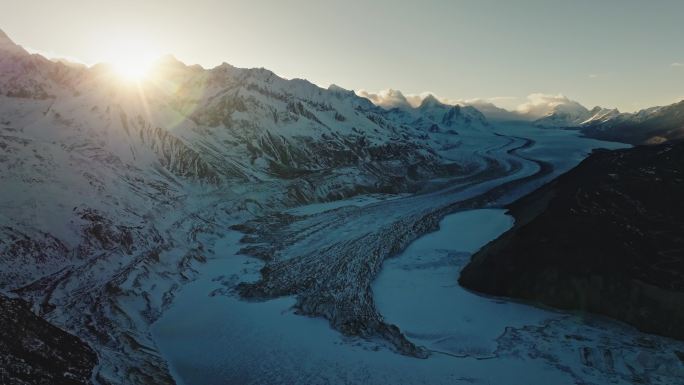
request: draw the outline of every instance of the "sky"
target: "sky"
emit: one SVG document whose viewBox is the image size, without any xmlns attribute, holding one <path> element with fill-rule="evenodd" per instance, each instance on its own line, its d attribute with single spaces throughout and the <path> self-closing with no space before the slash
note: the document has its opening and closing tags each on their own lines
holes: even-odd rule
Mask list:
<svg viewBox="0 0 684 385">
<path fill-rule="evenodd" d="M 589 107 L 597 105 L 628 111 L 684 100 L 684 0 L 499 0 L 343 0 L 191 0 L 0 0 L 0 28 L 19 44 L 31 50 L 53 56 L 75 59 L 89 64 L 106 61 L 130 51 L 159 55 L 170 53 L 186 63 L 212 67 L 224 62 L 240 67 L 265 67 L 286 78 L 304 78 L 324 87 L 334 83 L 347 89 L 376 91 L 391 88 L 410 94 L 429 92 L 449 100 L 486 99 L 509 109 L 528 101 L 528 95 L 564 95 Z"/>
</svg>

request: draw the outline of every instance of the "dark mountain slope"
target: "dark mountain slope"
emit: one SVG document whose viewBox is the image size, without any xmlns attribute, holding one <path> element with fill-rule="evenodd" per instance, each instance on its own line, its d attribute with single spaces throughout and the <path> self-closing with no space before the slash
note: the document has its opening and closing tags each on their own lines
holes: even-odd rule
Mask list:
<svg viewBox="0 0 684 385">
<path fill-rule="evenodd" d="M 483 248 L 462 272 L 459 281 L 464 287 L 489 294 L 520 298 L 556 307 L 598 313 L 622 320 L 642 330 L 681 339 L 684 337 L 684 219 L 684 141 L 653 146 L 643 146 L 625 150 L 596 152 L 571 171 L 510 206 L 510 210 L 517 220 L 515 227 Z"/>
<path fill-rule="evenodd" d="M 89 384 L 92 371 L 97 362 L 96 356 L 93 350 L 78 338 L 65 332 L 32 313 L 24 301 L 17 299 L 13 299 L 0 295 L 0 384 L 7 385 L 72 385 Z"/>
</svg>

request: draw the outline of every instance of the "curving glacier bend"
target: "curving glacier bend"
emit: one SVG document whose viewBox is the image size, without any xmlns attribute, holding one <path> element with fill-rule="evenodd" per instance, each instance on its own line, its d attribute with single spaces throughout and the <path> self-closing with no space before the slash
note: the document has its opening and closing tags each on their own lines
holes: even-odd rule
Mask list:
<svg viewBox="0 0 684 385">
<path fill-rule="evenodd" d="M 432 368 L 431 364 L 448 359 L 384 310 L 372 287 L 386 260 L 399 255 L 423 235 L 437 230 L 442 217 L 468 209 L 497 207 L 525 193 L 579 162 L 593 148 L 619 145 L 576 137 L 575 132 L 490 123 L 476 108 L 446 105 L 428 97 L 418 108 L 404 107 L 385 110 L 339 86 L 323 89 L 303 80 L 285 80 L 264 69 L 240 69 L 224 64 L 212 69 L 188 66 L 169 57 L 158 63 L 159 77 L 139 86 L 118 84 L 105 64 L 88 68 L 54 61 L 29 53 L 0 34 L 0 289 L 29 301 L 35 313 L 86 341 L 96 351 L 99 363 L 93 381 L 100 384 L 173 384 L 167 358 L 178 379 L 192 380 L 205 366 L 188 358 L 201 358 L 217 370 L 214 380 L 227 373 L 238 382 L 339 383 L 378 378 L 398 362 Z M 305 362 L 313 354 L 342 354 L 350 349 L 367 352 L 356 358 L 380 362 L 346 379 L 344 361 Z M 552 337 L 526 332 L 524 327 L 508 337 L 537 341 Z M 278 377 L 286 367 L 310 366 L 302 377 Z M 214 341 L 222 341 L 221 351 L 192 351 Z M 300 344 L 312 334 L 319 337 L 315 352 Z M 314 374 L 315 362 L 329 369 L 328 363 L 340 366 Z M 283 356 L 282 346 L 296 347 L 299 353 Z M 189 338 L 179 346 L 172 336 Z M 179 332 L 186 325 L 197 334 Z M 253 364 L 237 365 L 241 356 Z"/>
</svg>

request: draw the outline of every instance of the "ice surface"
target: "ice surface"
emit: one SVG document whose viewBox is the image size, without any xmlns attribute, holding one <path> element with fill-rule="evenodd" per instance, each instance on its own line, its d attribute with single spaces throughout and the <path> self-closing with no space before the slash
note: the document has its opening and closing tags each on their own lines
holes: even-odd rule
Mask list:
<svg viewBox="0 0 684 385">
<path fill-rule="evenodd" d="M 387 260 L 373 287 L 377 307 L 388 322 L 397 324 L 414 343 L 425 346 L 434 351 L 462 356 L 491 357 L 496 349 L 495 339 L 502 334 L 506 327 L 538 322 L 548 317 L 547 313 L 523 305 L 495 300 L 487 300 L 463 289 L 456 283 L 457 272 L 468 261 L 470 254 L 511 227 L 513 223 L 512 217 L 505 215 L 504 210 L 485 209 L 461 212 L 445 217 L 440 224 L 440 230 L 425 236 L 410 245 L 399 257 Z M 491 318 L 492 313 L 500 315 Z"/>
<path fill-rule="evenodd" d="M 362 207 L 374 203 L 409 196 L 406 194 L 368 194 L 366 195 L 360 195 L 347 199 L 337 200 L 329 202 L 317 203 L 296 207 L 285 212 L 294 215 L 312 215 L 339 208 L 349 206 Z"/>
<path fill-rule="evenodd" d="M 153 333 L 163 354 L 170 360 L 175 374 L 185 385 L 254 384 L 445 384 L 477 382 L 480 378 L 501 383 L 513 372 L 520 372 L 516 379 L 526 379 L 528 384 L 545 371 L 543 363 L 511 360 L 496 361 L 496 371 L 491 370 L 493 361 L 453 357 L 437 353 L 426 360 L 411 358 L 397 354 L 378 343 L 357 338 L 345 337 L 331 329 L 325 320 L 299 316 L 293 313 L 294 299 L 289 297 L 263 302 L 245 302 L 234 296 L 211 295 L 213 291 L 223 289 L 239 276 L 243 279 L 256 278 L 259 264 L 256 260 L 233 254 L 232 235 L 226 238 L 224 256 L 206 265 L 201 273 L 202 278 L 188 285 L 177 298 L 174 305 L 153 328 Z M 450 245 L 451 230 L 463 223 L 461 217 L 474 218 L 478 215 L 466 212 L 445 219 L 441 230 L 430 235 L 426 241 L 413 243 L 411 250 L 419 250 L 435 240 L 440 249 Z M 481 210 L 494 222 L 477 226 L 495 235 L 509 227 L 512 220 L 499 210 Z M 477 244 L 487 240 L 482 232 L 480 238 L 466 241 L 465 247 L 471 249 L 478 248 Z M 564 381 L 566 376 L 549 371 L 543 378 Z M 391 271 L 380 285 L 392 285 Z M 494 307 L 502 308 L 506 306 L 479 299 Z M 413 251 L 408 251 L 395 261 L 399 262 Z M 453 275 L 451 289 L 456 289 Z M 470 294 L 475 302 L 480 298 Z M 415 304 L 410 299 L 407 308 Z M 434 313 L 425 316 L 435 317 Z"/>
<path fill-rule="evenodd" d="M 229 289 L 236 280 L 257 279 L 260 262 L 235 254 L 237 234 L 231 234 L 224 239 L 221 257 L 204 266 L 199 280 L 186 286 L 172 307 L 154 326 L 153 333 L 162 353 L 170 360 L 175 376 L 186 385 L 259 384 L 522 384 L 630 383 L 640 377 L 645 383 L 666 384 L 684 372 L 672 349 L 682 349 L 681 343 L 640 333 L 620 324 L 595 318 L 583 318 L 499 299 L 483 297 L 464 290 L 456 284 L 458 270 L 467 262 L 470 254 L 512 226 L 512 218 L 499 209 L 484 209 L 461 212 L 447 216 L 441 221 L 439 230 L 415 241 L 400 255 L 386 262 L 373 287 L 378 308 L 389 322 L 397 324 L 412 341 L 428 348 L 434 353 L 426 360 L 399 355 L 380 343 L 344 336 L 331 329 L 323 319 L 298 316 L 293 312 L 294 298 L 288 297 L 262 302 L 246 302 L 233 295 L 212 295 Z"/>
</svg>

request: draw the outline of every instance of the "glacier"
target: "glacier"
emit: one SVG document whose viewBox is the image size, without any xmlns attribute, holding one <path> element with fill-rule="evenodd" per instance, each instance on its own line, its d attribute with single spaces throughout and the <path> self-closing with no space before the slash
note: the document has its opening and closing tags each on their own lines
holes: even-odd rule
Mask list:
<svg viewBox="0 0 684 385">
<path fill-rule="evenodd" d="M 477 356 L 435 353 L 429 343 L 411 333 L 412 325 L 393 315 L 383 276 L 391 273 L 393 264 L 411 257 L 411 247 L 452 228 L 450 221 L 476 209 L 494 210 L 529 192 L 577 164 L 594 148 L 618 148 L 624 145 L 578 137 L 576 131 L 543 130 L 528 122 L 500 123 L 490 121 L 473 106 L 448 105 L 428 97 L 417 107 L 404 105 L 387 109 L 340 87 L 321 88 L 303 79 L 285 79 L 263 68 L 241 69 L 225 63 L 209 70 L 166 57 L 155 64 L 158 77 L 137 85 L 119 83 L 107 63 L 89 67 L 53 61 L 25 50 L 0 31 L 0 290 L 27 301 L 35 314 L 82 339 L 96 351 L 98 362 L 92 381 L 97 384 L 199 384 L 235 382 L 244 383 L 329 383 L 407 381 L 486 381 L 495 368 L 506 367 L 568 379 L 568 372 L 550 363 L 578 346 L 557 352 L 540 349 L 538 345 L 569 328 L 584 336 L 599 333 L 627 345 L 631 338 L 646 338 L 659 349 L 680 349 L 675 343 L 637 334 L 613 324 L 597 329 L 569 320 L 525 307 L 522 325 L 494 326 L 476 338 Z M 641 368 L 651 383 L 677 375 L 668 365 L 652 376 L 651 361 L 634 366 L 629 355 L 625 365 Z M 452 261 L 439 268 L 455 282 L 464 249 L 455 243 Z M 586 363 L 572 375 L 595 366 L 596 345 L 582 346 Z M 398 279 L 423 279 L 410 269 Z M 442 249 L 427 251 L 429 258 L 444 258 Z M 493 358 L 490 348 L 495 345 L 505 353 Z M 470 296 L 468 300 L 488 304 L 491 299 Z M 437 294 L 462 299 L 462 291 Z M 549 358 L 519 359 L 526 354 Z M 484 310 L 476 316 L 496 317 Z"/>
</svg>

